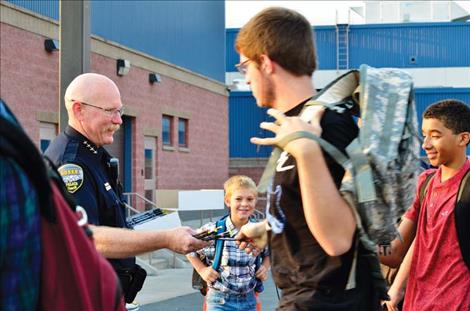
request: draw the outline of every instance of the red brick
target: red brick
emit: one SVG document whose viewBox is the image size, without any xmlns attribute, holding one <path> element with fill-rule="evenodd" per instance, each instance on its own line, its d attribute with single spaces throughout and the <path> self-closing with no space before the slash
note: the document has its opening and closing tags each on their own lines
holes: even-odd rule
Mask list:
<svg viewBox="0 0 470 311">
<path fill-rule="evenodd" d="M 133 125 L 133 153 L 132 157 L 133 191 L 143 194 L 144 190 L 144 179 L 141 173 L 144 167 L 144 128 L 161 128 L 162 107 L 168 107 L 189 115 L 189 153 L 176 151 L 172 152 L 162 150 L 161 137 L 157 141 L 157 189 L 186 189 L 221 188 L 228 175 L 228 101 L 226 97 L 163 75 L 161 84 L 148 84 L 148 71 L 133 66 L 126 76 L 120 77 L 116 76 L 116 60 L 97 54 L 91 54 L 91 71 L 103 74 L 111 78 L 119 87 L 124 105 L 130 107 L 139 114 Z M 7 102 L 23 125 L 27 132 L 36 143 L 39 139 L 39 122 L 35 119 L 38 112 L 58 112 L 59 86 L 59 53 L 46 53 L 43 45 L 44 37 L 2 23 L 0 29 L 0 65 L 1 69 L 0 82 L 0 96 Z M 175 121 L 174 130 L 178 129 Z"/>
</svg>

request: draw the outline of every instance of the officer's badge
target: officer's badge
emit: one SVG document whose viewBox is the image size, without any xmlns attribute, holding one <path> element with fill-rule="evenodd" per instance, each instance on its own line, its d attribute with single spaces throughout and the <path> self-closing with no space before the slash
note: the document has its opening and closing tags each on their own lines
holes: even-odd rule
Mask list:
<svg viewBox="0 0 470 311">
<path fill-rule="evenodd" d="M 73 164 L 66 164 L 59 167 L 58 170 L 64 182 L 69 193 L 74 193 L 82 186 L 84 177 L 83 170 L 79 165 Z"/>
</svg>

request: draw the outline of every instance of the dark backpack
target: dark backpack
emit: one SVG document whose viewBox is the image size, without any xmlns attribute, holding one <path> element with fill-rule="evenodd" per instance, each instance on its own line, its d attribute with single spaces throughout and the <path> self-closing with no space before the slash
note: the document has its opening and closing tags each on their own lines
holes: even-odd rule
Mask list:
<svg viewBox="0 0 470 311">
<path fill-rule="evenodd" d="M 470 180 L 470 168 L 463 177 L 460 183 L 457 195 L 454 212 L 455 222 L 459 246 L 464 261 L 468 269 L 470 270 Z M 427 175 L 420 189 L 419 193 L 420 205 L 422 204 L 431 179 L 434 177 L 436 172 L 435 171 Z"/>
<path fill-rule="evenodd" d="M 0 153 L 4 156 L 13 159 L 24 171 L 37 191 L 41 218 L 41 268 L 40 291 L 38 310 L 125 310 L 119 281 L 112 267 L 105 258 L 98 253 L 92 241 L 92 235 L 82 216 L 79 223 L 79 218 L 75 210 L 75 205 L 65 189 L 62 180 L 50 163 L 46 163 L 34 144 L 23 130 L 4 102 L 0 100 Z M 83 210 L 82 215 L 86 215 Z"/>
<path fill-rule="evenodd" d="M 195 269 L 193 269 L 192 282 L 192 287 L 200 291 L 204 297 L 207 293 L 207 284 L 201 277 Z M 213 269 L 217 271 L 220 267 L 224 243 L 224 240 L 219 239 L 215 241 L 215 249 L 214 260 L 212 266 Z M 217 233 L 218 235 L 226 231 L 226 218 L 229 216 L 227 215 L 219 219 L 216 223 Z M 257 279 L 257 283 L 255 288 L 255 292 L 261 292 L 265 289 L 262 281 Z M 261 264 L 262 260 L 261 256 L 259 254 L 256 258 L 255 267 L 257 271 Z"/>
</svg>

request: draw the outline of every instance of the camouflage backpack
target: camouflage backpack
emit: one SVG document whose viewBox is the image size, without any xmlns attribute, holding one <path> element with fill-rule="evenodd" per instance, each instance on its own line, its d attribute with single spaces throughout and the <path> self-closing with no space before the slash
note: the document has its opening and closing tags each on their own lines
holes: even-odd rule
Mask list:
<svg viewBox="0 0 470 311">
<path fill-rule="evenodd" d="M 359 136 L 346 148 L 347 156 L 325 140 L 315 137 L 323 149 L 333 158 L 345 168 L 346 172 L 340 191 L 350 195 L 346 195 L 356 213 L 360 239 L 366 248 L 375 252 L 376 245 L 388 246 L 397 235 L 396 222 L 412 202 L 420 165 L 419 158 L 420 140 L 418 135 L 416 109 L 414 102 L 412 79 L 405 71 L 389 68 L 378 69 L 363 65 L 358 70 L 352 70 L 341 76 L 327 86 L 313 99 L 306 104 L 299 117 L 307 122 L 311 121 L 313 112 L 321 105 L 341 113 L 348 107 L 359 116 Z M 271 181 L 272 174 L 269 162 L 267 168 L 261 179 L 258 190 L 263 193 Z M 280 148 L 274 148 L 270 163 L 281 152 Z"/>
</svg>

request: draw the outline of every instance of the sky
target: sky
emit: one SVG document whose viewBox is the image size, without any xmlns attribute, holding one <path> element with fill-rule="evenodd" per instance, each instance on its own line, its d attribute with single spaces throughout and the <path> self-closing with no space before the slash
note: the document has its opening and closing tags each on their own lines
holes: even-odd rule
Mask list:
<svg viewBox="0 0 470 311">
<path fill-rule="evenodd" d="M 275 1 L 253 1 L 227 0 L 225 4 L 226 16 L 226 28 L 239 28 L 245 24 L 249 19 L 262 9 L 272 6 L 279 6 L 291 8 L 303 14 L 309 21 L 313 25 L 334 25 L 337 19 L 339 23 L 347 23 L 349 12 L 350 23 L 363 23 L 363 19 L 353 11 L 348 9 L 350 7 L 359 7 L 364 6 L 364 1 Z M 470 1 L 454 1 L 469 12 L 470 12 Z"/>
</svg>

